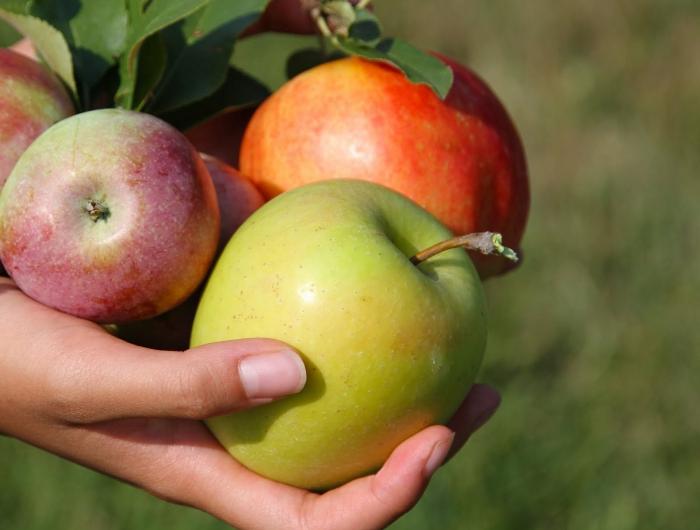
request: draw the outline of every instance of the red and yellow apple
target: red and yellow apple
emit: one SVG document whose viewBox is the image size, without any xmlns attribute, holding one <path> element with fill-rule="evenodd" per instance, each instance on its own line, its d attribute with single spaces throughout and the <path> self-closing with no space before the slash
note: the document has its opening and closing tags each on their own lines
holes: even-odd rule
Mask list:
<svg viewBox="0 0 700 530">
<path fill-rule="evenodd" d="M 428 86 L 410 83 L 403 74 L 390 65 L 356 58 L 348 58 L 324 64 L 295 77 L 264 102 L 254 115 L 244 135 L 240 156 L 240 171 L 255 183 L 267 198 L 310 182 L 334 178 L 356 178 L 380 183 L 404 194 L 435 215 L 456 234 L 487 231 L 502 232 L 506 245 L 518 247 L 524 231 L 529 205 L 528 177 L 523 147 L 513 124 L 502 104 L 487 85 L 470 70 L 445 57 L 440 57 L 454 71 L 455 81 L 445 101 L 440 100 Z M 480 275 L 486 277 L 504 272 L 512 263 L 494 256 L 472 255 Z"/>
</svg>

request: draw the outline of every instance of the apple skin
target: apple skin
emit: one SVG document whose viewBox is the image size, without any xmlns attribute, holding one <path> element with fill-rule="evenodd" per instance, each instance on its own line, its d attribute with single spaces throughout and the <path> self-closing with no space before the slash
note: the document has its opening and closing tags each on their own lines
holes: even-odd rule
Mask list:
<svg viewBox="0 0 700 530">
<path fill-rule="evenodd" d="M 26 294 L 47 305 L 77 316 L 99 322 L 115 323 L 152 317 L 178 305 L 192 293 L 205 277 L 215 254 L 219 235 L 219 213 L 214 187 L 203 161 L 184 136 L 162 120 L 145 114 L 115 109 L 105 109 L 80 114 L 57 123 L 38 138 L 21 157 L 0 194 L 0 258 L 9 274 Z M 87 208 L 90 200 L 98 201 L 110 211 L 106 217 L 93 220 Z"/>
<path fill-rule="evenodd" d="M 32 59 L 8 49 L 0 48 L 0 189 L 6 180 L 20 156 L 33 141 L 45 130 L 58 121 L 74 114 L 74 106 L 67 92 L 59 80 L 43 66 Z"/>
<path fill-rule="evenodd" d="M 21 39 L 8 48 L 13 51 L 31 59 L 35 60 L 37 59 L 36 52 L 35 48 L 30 40 L 26 38 Z"/>
<path fill-rule="evenodd" d="M 251 216 L 232 237 L 208 280 L 195 318 L 191 346 L 238 338 L 265 337 L 280 339 L 300 351 L 307 368 L 307 384 L 300 394 L 252 409 L 208 420 L 208 426 L 226 449 L 239 461 L 257 473 L 281 482 L 308 489 L 326 489 L 377 469 L 400 442 L 430 424 L 447 422 L 468 392 L 482 359 L 486 337 L 485 307 L 481 283 L 467 253 L 460 249 L 447 251 L 416 267 L 408 260 L 415 252 L 452 236 L 434 217 L 403 196 L 377 184 L 356 180 L 331 180 L 298 188 L 273 199 Z"/>
<path fill-rule="evenodd" d="M 355 58 L 348 58 L 323 64 L 292 79 L 260 106 L 245 132 L 240 153 L 240 171 L 255 183 L 267 198 L 309 182 L 333 178 L 358 178 L 383 184 L 404 194 L 435 215 L 457 235 L 490 230 L 502 233 L 506 245 L 518 249 L 525 227 L 529 205 L 528 177 L 523 147 L 513 124 L 504 108 L 489 87 L 470 70 L 443 56 L 438 56 L 454 70 L 455 82 L 445 101 L 440 100 L 427 86 L 410 83 L 397 69 L 386 64 Z M 511 262 L 496 257 L 471 254 L 483 279 L 504 272 L 512 266 Z"/>
<path fill-rule="evenodd" d="M 215 157 L 227 164 L 238 168 L 240 146 L 245 130 L 256 108 L 246 108 L 228 111 L 213 117 L 185 131 L 185 135 L 198 150 Z"/>
<path fill-rule="evenodd" d="M 204 153 L 200 153 L 214 184 L 221 217 L 219 247 L 221 251 L 233 234 L 252 213 L 264 204 L 265 200 L 262 195 L 250 181 L 241 175 L 239 171 L 217 159 Z"/>
</svg>

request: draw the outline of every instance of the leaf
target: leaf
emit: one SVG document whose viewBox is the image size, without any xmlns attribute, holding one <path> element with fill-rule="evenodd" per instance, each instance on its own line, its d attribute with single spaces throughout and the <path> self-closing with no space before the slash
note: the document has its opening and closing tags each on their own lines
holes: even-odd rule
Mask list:
<svg viewBox="0 0 700 530">
<path fill-rule="evenodd" d="M 234 3 L 229 0 L 211 0 L 208 6 L 188 18 L 180 28 L 183 47 L 179 50 L 170 68 L 150 110 L 157 113 L 169 112 L 210 96 L 224 84 L 234 44 L 240 33 L 259 17 L 266 5 L 266 0 L 238 0 Z"/>
<path fill-rule="evenodd" d="M 208 97 L 193 104 L 162 115 L 164 119 L 181 130 L 186 130 L 207 119 L 232 109 L 246 107 L 260 103 L 270 94 L 269 90 L 260 82 L 248 75 L 234 68 L 229 68 L 226 73 L 225 80 L 222 86 L 214 93 Z"/>
<path fill-rule="evenodd" d="M 123 51 L 126 43 L 127 27 L 127 11 L 123 2 L 113 1 L 69 0 L 71 1 L 34 0 L 31 6 L 31 14 L 48 22 L 62 32 L 73 54 L 76 79 L 80 88 L 84 106 L 89 106 L 89 94 L 110 67 L 116 64 L 117 58 Z"/>
<path fill-rule="evenodd" d="M 75 96 L 77 92 L 72 59 L 69 47 L 61 32 L 41 19 L 28 15 L 9 11 L 0 7 L 0 17 L 32 41 L 36 50 L 46 63 L 65 83 Z M 19 4 L 18 1 L 12 4 Z"/>
<path fill-rule="evenodd" d="M 318 36 L 297 35 L 267 32 L 245 38 L 237 42 L 231 61 L 233 66 L 251 76 L 266 86 L 271 92 L 277 89 L 288 80 L 289 58 L 300 51 L 318 46 Z"/>
<path fill-rule="evenodd" d="M 21 35 L 11 26 L 5 22 L 0 21 L 0 47 L 9 47 L 20 39 Z"/>
<path fill-rule="evenodd" d="M 410 81 L 428 85 L 442 100 L 446 97 L 452 85 L 453 79 L 453 73 L 450 68 L 435 57 L 426 53 L 399 39 L 384 39 L 375 46 L 369 46 L 353 39 L 337 37 L 336 42 L 337 46 L 344 52 L 371 60 L 384 61 L 391 63 L 402 71 Z"/>
<path fill-rule="evenodd" d="M 125 51 L 120 58 L 119 65 L 120 83 L 115 100 L 118 105 L 129 109 L 133 108 L 140 47 L 148 37 L 190 15 L 208 4 L 210 0 L 127 0 L 127 8 L 129 15 L 129 28 L 126 41 Z"/>
<path fill-rule="evenodd" d="M 329 61 L 331 58 L 322 51 L 317 48 L 307 48 L 296 51 L 290 55 L 287 61 L 286 72 L 287 78 L 290 79 L 314 67 Z"/>
<path fill-rule="evenodd" d="M 167 50 L 161 33 L 156 33 L 144 41 L 140 51 L 139 66 L 134 94 L 134 110 L 141 110 L 145 105 L 147 101 L 153 94 L 157 85 L 161 80 L 166 70 L 167 58 Z"/>
</svg>

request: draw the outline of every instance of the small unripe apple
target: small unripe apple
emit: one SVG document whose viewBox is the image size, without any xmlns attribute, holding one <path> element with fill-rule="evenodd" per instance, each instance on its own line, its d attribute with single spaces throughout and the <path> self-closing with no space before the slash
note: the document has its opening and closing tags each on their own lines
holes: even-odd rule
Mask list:
<svg viewBox="0 0 700 530">
<path fill-rule="evenodd" d="M 324 489 L 377 469 L 399 443 L 430 424 L 448 421 L 474 381 L 483 354 L 486 336 L 485 310 L 481 282 L 467 254 L 461 249 L 450 250 L 418 263 L 411 259 L 419 251 L 451 237 L 451 233 L 430 214 L 400 194 L 384 187 L 364 181 L 333 180 L 304 186 L 278 196 L 256 211 L 234 234 L 209 278 L 195 317 L 191 345 L 251 337 L 269 337 L 287 342 L 302 354 L 307 368 L 307 384 L 301 393 L 273 403 L 209 420 L 208 425 L 225 448 L 240 462 L 264 476 L 303 488 Z"/>
<path fill-rule="evenodd" d="M 178 305 L 194 291 L 206 275 L 215 253 L 219 236 L 219 212 L 213 183 L 201 157 L 181 133 L 160 119 L 145 114 L 115 109 L 105 109 L 80 114 L 57 123 L 38 138 L 21 157 L 0 194 L 0 257 L 7 271 L 25 293 L 44 304 L 78 316 L 100 322 L 115 323 L 152 317 Z"/>
<path fill-rule="evenodd" d="M 46 68 L 32 59 L 8 49 L 0 49 L 0 189 L 8 177 L 19 157 L 38 136 L 54 123 L 73 114 L 74 110 L 73 104 L 67 92 L 59 80 Z"/>
<path fill-rule="evenodd" d="M 254 115 L 245 133 L 240 154 L 240 169 L 268 198 L 310 182 L 334 178 L 357 178 L 379 183 L 401 192 L 435 215 L 456 234 L 487 231 L 501 232 L 507 245 L 518 247 L 523 236 L 529 205 L 528 176 L 523 148 L 515 128 L 505 109 L 488 86 L 470 70 L 445 57 L 439 56 L 454 72 L 455 82 L 445 101 L 440 100 L 428 86 L 411 83 L 398 69 L 386 64 L 357 58 L 348 58 L 323 64 L 295 77 L 265 101 Z M 510 262 L 496 257 L 472 255 L 480 275 L 486 277 L 501 273 L 511 267 Z"/>
</svg>

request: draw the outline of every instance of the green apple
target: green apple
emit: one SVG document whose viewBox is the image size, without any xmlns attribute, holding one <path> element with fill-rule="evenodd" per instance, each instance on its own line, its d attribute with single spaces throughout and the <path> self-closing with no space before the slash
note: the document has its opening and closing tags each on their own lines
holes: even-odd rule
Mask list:
<svg viewBox="0 0 700 530">
<path fill-rule="evenodd" d="M 428 425 L 447 422 L 474 382 L 484 351 L 486 339 L 485 303 L 480 280 L 465 250 L 450 249 L 414 266 L 410 258 L 419 251 L 453 235 L 433 216 L 403 196 L 377 184 L 351 180 L 331 180 L 304 186 L 280 195 L 253 214 L 234 235 L 214 268 L 198 308 L 192 332 L 192 346 L 231 339 L 265 337 L 283 340 L 300 351 L 307 368 L 307 385 L 300 394 L 256 408 L 208 420 L 209 427 L 224 447 L 241 463 L 263 476 L 306 489 L 326 489 L 377 469 L 399 443 Z"/>
</svg>

